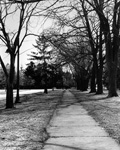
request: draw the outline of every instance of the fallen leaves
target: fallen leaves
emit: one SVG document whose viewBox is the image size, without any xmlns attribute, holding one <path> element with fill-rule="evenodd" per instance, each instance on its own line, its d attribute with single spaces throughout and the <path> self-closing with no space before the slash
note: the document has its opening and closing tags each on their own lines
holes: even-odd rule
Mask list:
<svg viewBox="0 0 120 150">
<path fill-rule="evenodd" d="M 42 146 L 44 141 L 46 140 L 48 136 L 46 130 L 45 130 L 48 123 L 53 113 L 63 94 L 63 90 L 54 90 L 56 91 L 49 92 L 48 95 L 39 93 L 30 95 L 26 97 L 21 97 L 22 103 L 17 105 L 16 104 L 16 109 L 11 109 L 7 110 L 0 107 L 1 108 L 0 113 L 0 150 L 40 150 Z M 3 103 L 1 100 L 1 105 L 3 105 Z"/>
</svg>

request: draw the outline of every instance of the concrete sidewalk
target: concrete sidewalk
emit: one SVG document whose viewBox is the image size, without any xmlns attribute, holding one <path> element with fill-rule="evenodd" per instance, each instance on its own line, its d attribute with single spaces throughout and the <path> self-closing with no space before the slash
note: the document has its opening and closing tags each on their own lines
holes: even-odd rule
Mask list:
<svg viewBox="0 0 120 150">
<path fill-rule="evenodd" d="M 49 132 L 50 137 L 46 142 L 43 148 L 43 150 L 120 150 L 120 146 L 116 143 L 114 139 L 110 138 L 103 128 L 99 126 L 99 125 L 92 117 L 88 115 L 87 111 L 78 103 L 77 103 L 75 98 L 72 93 L 67 90 L 64 94 L 63 98 L 63 102 L 56 111 L 47 129 L 48 134 Z"/>
</svg>

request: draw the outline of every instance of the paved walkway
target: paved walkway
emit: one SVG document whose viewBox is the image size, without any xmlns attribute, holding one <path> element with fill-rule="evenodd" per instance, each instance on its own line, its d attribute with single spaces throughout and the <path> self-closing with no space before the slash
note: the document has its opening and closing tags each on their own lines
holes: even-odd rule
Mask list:
<svg viewBox="0 0 120 150">
<path fill-rule="evenodd" d="M 109 136 L 102 127 L 100 127 L 98 123 L 90 116 L 89 116 L 87 112 L 79 103 L 75 102 L 76 99 L 75 98 L 70 91 L 66 91 L 63 97 L 63 103 L 56 111 L 47 129 L 48 133 L 49 133 L 50 137 L 46 142 L 43 148 L 43 150 L 120 150 L 120 146 L 116 143 L 114 139 L 110 138 Z"/>
</svg>

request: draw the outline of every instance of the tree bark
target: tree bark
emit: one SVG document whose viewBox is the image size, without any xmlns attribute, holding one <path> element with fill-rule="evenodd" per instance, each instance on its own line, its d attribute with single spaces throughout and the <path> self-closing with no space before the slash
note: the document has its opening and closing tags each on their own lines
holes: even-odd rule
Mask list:
<svg viewBox="0 0 120 150">
<path fill-rule="evenodd" d="M 15 56 L 12 54 L 10 54 L 10 58 L 11 56 L 10 61 L 11 61 L 10 64 L 10 68 L 9 75 L 7 79 L 7 86 L 6 101 L 6 108 L 13 108 L 14 107 L 13 96 L 13 88 L 14 76 L 15 68 L 14 70 Z"/>
<path fill-rule="evenodd" d="M 92 93 L 96 92 L 96 75 L 95 71 L 96 73 L 95 64 L 93 61 L 92 73 L 91 78 L 90 89 L 90 93 Z"/>
<path fill-rule="evenodd" d="M 97 11 L 98 15 L 100 19 L 101 24 L 103 33 L 105 37 L 106 51 L 106 60 L 108 72 L 108 97 L 118 96 L 117 91 L 116 81 L 117 71 L 117 65 L 118 49 L 119 47 L 117 42 L 118 40 L 119 29 L 115 34 L 114 29 L 113 30 L 113 42 L 111 39 L 111 35 L 110 28 L 108 20 L 104 15 L 103 12 L 99 11 Z M 113 19 L 114 21 L 114 18 Z"/>
<path fill-rule="evenodd" d="M 108 65 L 109 65 L 109 69 L 108 67 L 109 71 L 108 74 L 109 72 L 109 82 L 108 91 L 109 89 L 108 93 L 108 97 L 118 96 L 117 92 L 116 91 L 117 88 L 116 83 L 117 70 L 116 65 L 111 63 L 110 61 Z M 111 67 L 111 65 L 112 65 L 112 66 Z"/>
<path fill-rule="evenodd" d="M 117 63 L 118 57 L 117 59 L 118 55 L 118 49 L 117 42 L 117 38 L 115 36 L 117 35 L 114 35 L 113 42 L 113 46 L 111 45 L 111 41 L 110 32 L 107 32 L 107 36 L 105 33 L 106 43 L 106 58 L 107 62 L 108 76 L 108 97 L 118 96 L 117 91 L 116 81 L 117 73 Z"/>
<path fill-rule="evenodd" d="M 100 31 L 99 42 L 100 40 L 99 45 L 99 66 L 97 66 L 97 90 L 96 94 L 102 94 L 103 92 L 103 83 L 102 79 L 103 71 L 103 62 L 102 49 L 102 35 L 101 24 L 100 26 Z"/>
<path fill-rule="evenodd" d="M 20 103 L 19 89 L 19 83 L 20 85 L 19 80 L 19 56 L 20 58 L 19 54 L 19 50 L 18 48 L 17 59 L 17 91 L 15 103 Z"/>
<path fill-rule="evenodd" d="M 97 89 L 96 94 L 102 94 L 103 93 L 103 89 L 102 76 L 102 71 L 103 73 L 102 68 L 98 68 L 97 73 Z"/>
<path fill-rule="evenodd" d="M 45 83 L 44 88 L 44 93 L 48 94 L 46 93 L 48 93 L 47 86 L 47 73 L 46 62 L 44 68 L 45 66 L 45 80 L 44 78 Z"/>
<path fill-rule="evenodd" d="M 80 84 L 79 77 L 78 73 L 75 77 L 76 84 L 77 88 L 77 90 L 80 90 Z"/>
</svg>

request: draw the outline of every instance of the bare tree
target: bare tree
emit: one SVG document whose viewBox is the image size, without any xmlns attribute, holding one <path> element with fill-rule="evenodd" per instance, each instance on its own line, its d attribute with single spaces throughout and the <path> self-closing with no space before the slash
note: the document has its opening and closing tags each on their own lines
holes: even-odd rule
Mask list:
<svg viewBox="0 0 120 150">
<path fill-rule="evenodd" d="M 86 86 L 89 78 L 88 71 L 90 67 L 92 59 L 91 58 L 90 46 L 88 41 L 87 41 L 85 37 L 84 39 L 82 35 L 80 38 L 80 33 L 75 31 L 74 32 L 72 31 L 66 34 L 65 33 L 61 34 L 60 33 L 49 30 L 48 30 L 45 35 L 46 40 L 52 44 L 54 48 L 53 49 L 57 54 L 58 59 L 57 60 L 59 59 L 59 63 L 62 65 L 66 65 L 67 64 L 73 68 L 76 80 L 77 83 L 81 83 L 79 84 L 77 84 L 77 88 L 83 91 L 83 90 L 87 90 L 87 87 L 89 86 Z M 76 35 L 78 34 L 79 36 Z M 86 82 L 86 85 L 85 84 Z"/>
<path fill-rule="evenodd" d="M 93 66 L 92 70 L 91 85 L 91 92 L 95 92 L 95 90 L 97 94 L 99 94 L 103 93 L 102 79 L 103 69 L 103 62 L 104 58 L 103 53 L 103 43 L 104 45 L 103 41 L 104 41 L 102 34 L 103 36 L 101 29 L 101 24 L 98 17 L 95 17 L 96 14 L 94 10 L 86 4 L 84 0 L 80 0 L 81 2 L 81 8 L 82 6 L 84 16 L 82 17 L 85 19 L 86 29 L 88 33 L 89 40 L 91 47 L 92 54 L 93 58 Z M 97 85 L 97 92 L 96 89 L 96 83 Z"/>
<path fill-rule="evenodd" d="M 87 2 L 94 10 L 98 16 L 101 24 L 101 29 L 103 33 L 105 38 L 106 50 L 106 60 L 108 72 L 108 79 L 109 77 L 108 85 L 109 83 L 108 88 L 109 92 L 108 93 L 108 97 L 116 96 L 118 95 L 116 91 L 116 81 L 117 69 L 118 57 L 119 45 L 119 41 L 120 23 L 120 3 L 118 0 L 112 1 L 108 0 L 104 0 L 98 1 L 100 0 L 95 0 L 91 1 L 87 0 Z"/>
<path fill-rule="evenodd" d="M 6 108 L 12 108 L 14 107 L 13 96 L 13 87 L 15 68 L 15 59 L 18 52 L 23 42 L 27 36 L 32 35 L 29 31 L 29 27 L 32 16 L 40 16 L 41 12 L 45 11 L 45 10 L 51 6 L 53 6 L 57 1 L 57 0 L 53 2 L 46 5 L 43 3 L 47 1 L 37 0 L 39 1 L 30 0 L 32 1 L 12 0 L 1 0 L 0 3 L 0 39 L 4 44 L 6 47 L 6 52 L 9 54 L 10 58 L 10 68 L 9 72 L 7 71 L 3 61 L 1 57 L 0 56 L 0 60 L 1 64 L 6 76 L 7 87 L 6 100 Z M 11 29 L 8 24 L 8 20 L 12 19 L 14 16 L 17 16 L 17 19 L 15 20 L 16 27 Z M 37 6 L 39 6 L 38 8 L 37 10 Z M 13 20 L 11 20 L 12 23 Z M 41 6 L 40 4 L 41 1 Z"/>
<path fill-rule="evenodd" d="M 1 1 L 0 12 L 0 38 L 6 47 L 7 50 L 5 51 L 9 54 L 10 58 L 10 68 L 9 72 L 7 71 L 5 66 L 2 64 L 4 64 L 2 58 L 1 61 L 2 67 L 3 67 L 5 72 L 7 85 L 6 88 L 7 88 L 6 99 L 6 108 L 12 108 L 14 107 L 13 100 L 13 87 L 15 68 L 15 61 L 16 55 L 18 52 L 26 36 L 28 36 L 28 27 L 30 19 L 38 3 L 34 4 L 34 6 L 31 5 L 33 4 L 29 4 L 29 5 L 24 3 L 14 4 L 9 2 L 3 1 Z M 15 14 L 19 15 L 18 16 L 16 24 L 17 27 L 13 29 L 10 29 L 7 21 Z"/>
<path fill-rule="evenodd" d="M 87 18 L 89 13 L 90 15 L 88 16 L 94 15 L 94 18 L 96 18 L 95 22 L 96 23 L 96 21 L 99 22 L 99 28 L 98 36 L 96 36 L 96 44 L 99 42 L 98 46 L 99 54 L 99 58 L 103 58 L 102 57 L 102 45 L 104 41 L 105 43 L 106 57 L 106 61 L 109 81 L 108 82 L 108 97 L 116 96 L 118 95 L 116 91 L 116 83 L 117 67 L 118 59 L 119 43 L 120 23 L 120 4 L 119 0 L 91 0 L 77 0 L 75 1 L 64 1 L 63 5 L 60 6 L 52 10 L 51 16 L 58 20 L 58 25 L 60 25 L 66 32 L 69 30 L 66 30 L 71 28 L 75 29 L 73 30 L 78 29 L 82 31 L 80 32 L 85 34 L 86 30 L 85 29 L 89 30 L 87 23 L 91 23 L 89 22 L 91 17 Z M 94 33 L 90 38 L 91 33 L 91 28 L 90 28 L 90 33 L 88 30 L 88 34 L 85 35 L 89 37 L 92 48 L 93 46 L 94 51 L 93 51 L 95 55 L 92 57 L 96 59 L 97 52 L 96 49 L 98 47 L 94 47 L 94 37 L 95 39 Z M 100 62 L 100 68 L 98 68 L 102 75 L 103 60 L 101 59 Z M 97 24 L 94 24 L 95 26 L 93 27 L 97 28 L 98 26 Z M 97 73 L 98 80 L 100 78 Z M 89 24 L 90 27 L 91 27 L 92 24 Z M 104 39 L 103 37 L 102 35 L 104 35 Z M 98 88 L 102 88 L 100 87 L 98 86 Z M 76 11 L 77 13 L 74 12 Z M 84 17 L 84 21 L 83 20 Z"/>
<path fill-rule="evenodd" d="M 64 33 L 64 36 L 66 31 L 66 35 L 68 39 L 71 35 L 74 37 L 78 37 L 78 39 L 80 39 L 79 43 L 81 42 L 81 38 L 85 39 L 86 41 L 90 43 L 91 49 L 91 54 L 93 58 L 93 65 L 91 73 L 91 92 L 96 92 L 96 77 L 97 79 L 97 93 L 101 93 L 103 92 L 102 85 L 102 80 L 103 58 L 101 57 L 102 51 L 102 46 L 101 48 L 99 47 L 100 41 L 100 36 L 99 32 L 100 28 L 100 22 L 98 17 L 95 17 L 96 13 L 94 12 L 93 8 L 86 4 L 84 0 L 78 0 L 76 1 L 71 1 L 68 4 L 66 0 L 67 5 L 64 4 L 58 7 L 51 10 L 51 17 L 55 18 L 59 27 L 63 28 L 65 29 L 61 31 Z M 80 49 L 79 45 L 77 49 L 78 51 L 79 54 Z M 99 77 L 97 73 L 99 69 Z M 98 58 L 97 60 L 98 53 L 100 54 Z M 73 51 L 73 49 L 71 52 L 72 55 Z M 73 42 L 71 45 L 72 45 L 75 43 Z M 75 52 L 75 48 L 71 48 L 74 49 Z M 100 61 L 100 63 L 97 62 Z M 80 63 L 79 64 L 81 67 Z"/>
</svg>

